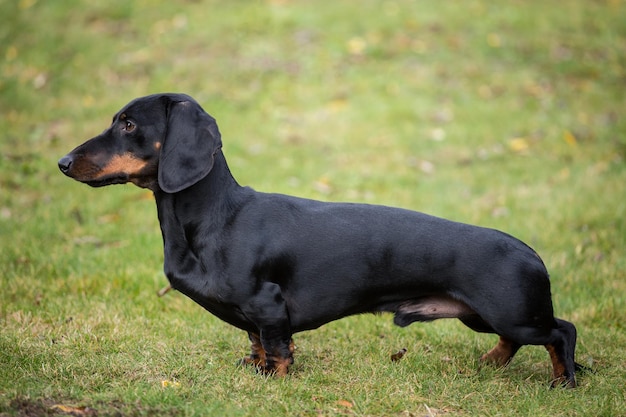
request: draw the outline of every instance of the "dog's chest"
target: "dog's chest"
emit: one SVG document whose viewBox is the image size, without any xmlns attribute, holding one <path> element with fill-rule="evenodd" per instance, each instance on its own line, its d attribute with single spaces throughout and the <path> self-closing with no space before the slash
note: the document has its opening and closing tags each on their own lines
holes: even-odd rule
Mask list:
<svg viewBox="0 0 626 417">
<path fill-rule="evenodd" d="M 190 250 L 176 252 L 177 256 L 166 251 L 164 261 L 164 270 L 173 288 L 185 295 L 214 315 L 226 322 L 239 328 L 249 331 L 255 331 L 255 327 L 242 312 L 236 296 L 233 295 L 232 289 L 219 269 L 206 268 L 202 262 Z"/>
</svg>

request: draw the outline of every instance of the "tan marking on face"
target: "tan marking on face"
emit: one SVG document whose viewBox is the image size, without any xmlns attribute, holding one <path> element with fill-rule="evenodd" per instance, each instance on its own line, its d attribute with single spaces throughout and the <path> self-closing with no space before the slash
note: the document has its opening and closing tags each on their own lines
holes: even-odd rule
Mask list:
<svg viewBox="0 0 626 417">
<path fill-rule="evenodd" d="M 143 169 L 147 165 L 147 161 L 141 160 L 128 153 L 121 155 L 117 155 L 112 158 L 107 165 L 102 168 L 95 179 L 111 175 L 123 173 L 123 174 L 132 175 L 137 173 Z"/>
<path fill-rule="evenodd" d="M 162 145 L 161 142 L 157 142 L 154 144 L 154 148 L 157 150 L 159 150 L 160 149 Z"/>
</svg>

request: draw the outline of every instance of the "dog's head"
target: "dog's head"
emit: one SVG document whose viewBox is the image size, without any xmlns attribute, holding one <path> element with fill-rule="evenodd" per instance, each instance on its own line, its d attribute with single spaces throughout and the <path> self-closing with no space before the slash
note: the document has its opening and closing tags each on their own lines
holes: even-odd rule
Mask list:
<svg viewBox="0 0 626 417">
<path fill-rule="evenodd" d="M 215 154 L 221 149 L 221 136 L 214 118 L 207 114 L 195 100 L 184 94 L 157 94 L 136 99 L 129 103 L 114 116 L 111 126 L 102 133 L 84 143 L 59 160 L 58 164 L 60 169 L 65 175 L 94 187 L 131 182 L 141 187 L 155 191 L 160 189 L 168 193 L 174 193 L 189 187 L 208 175 L 213 166 Z"/>
</svg>

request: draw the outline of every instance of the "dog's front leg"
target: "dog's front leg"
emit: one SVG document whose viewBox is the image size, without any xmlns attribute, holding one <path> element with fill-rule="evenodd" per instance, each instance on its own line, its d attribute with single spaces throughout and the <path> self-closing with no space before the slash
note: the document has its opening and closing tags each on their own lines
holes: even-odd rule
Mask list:
<svg viewBox="0 0 626 417">
<path fill-rule="evenodd" d="M 259 289 L 244 309 L 246 316 L 253 321 L 259 330 L 258 336 L 252 333 L 249 334 L 252 344 L 253 351 L 264 353 L 265 364 L 260 364 L 262 369 L 265 373 L 283 376 L 287 374 L 289 366 L 293 363 L 293 354 L 294 348 L 288 311 L 285 301 L 282 296 L 280 286 L 274 283 L 266 282 L 261 285 Z"/>
<path fill-rule="evenodd" d="M 263 347 L 266 353 L 266 362 L 263 371 L 268 374 L 283 376 L 287 375 L 289 367 L 293 362 L 294 344 L 290 334 L 287 337 L 285 332 L 274 332 L 274 329 L 270 328 L 261 331 L 261 339 Z"/>
<path fill-rule="evenodd" d="M 251 344 L 251 351 L 250 355 L 241 359 L 240 363 L 244 365 L 252 365 L 259 369 L 264 369 L 266 362 L 266 355 L 265 351 L 262 346 L 260 336 L 256 333 L 248 332 L 248 336 L 250 340 Z"/>
</svg>

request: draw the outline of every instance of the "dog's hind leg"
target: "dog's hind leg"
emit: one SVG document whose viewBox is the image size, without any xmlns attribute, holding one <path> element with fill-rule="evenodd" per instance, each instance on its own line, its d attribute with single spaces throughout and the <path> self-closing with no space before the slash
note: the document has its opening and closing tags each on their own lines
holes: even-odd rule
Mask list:
<svg viewBox="0 0 626 417">
<path fill-rule="evenodd" d="M 488 352 L 480 358 L 481 362 L 489 362 L 501 367 L 508 365 L 521 346 L 521 345 L 510 340 L 504 337 L 500 336 L 498 344 Z"/>
<path fill-rule="evenodd" d="M 480 361 L 494 364 L 501 367 L 508 365 L 521 346 L 520 344 L 514 342 L 506 337 L 500 336 L 498 344 L 488 352 L 480 357 Z M 460 319 L 465 325 L 478 332 L 489 333 L 496 333 L 495 330 L 478 315 L 470 315 L 472 316 L 461 317 Z"/>
<path fill-rule="evenodd" d="M 575 373 L 577 366 L 574 360 L 575 348 L 577 334 L 575 326 L 571 323 L 560 319 L 556 319 L 557 327 L 553 329 L 552 336 L 553 340 L 545 345 L 553 364 L 553 378 L 552 387 L 563 386 L 568 388 L 572 388 L 576 387 Z"/>
</svg>

